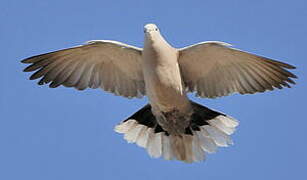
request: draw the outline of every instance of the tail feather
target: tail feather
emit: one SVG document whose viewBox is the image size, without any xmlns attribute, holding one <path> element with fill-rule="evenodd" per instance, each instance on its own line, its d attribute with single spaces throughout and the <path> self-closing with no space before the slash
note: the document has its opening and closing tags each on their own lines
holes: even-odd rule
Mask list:
<svg viewBox="0 0 307 180">
<path fill-rule="evenodd" d="M 130 127 L 129 131 L 126 131 L 128 132 L 124 135 L 124 139 L 127 140 L 128 143 L 135 143 L 138 137 L 139 137 L 139 133 L 140 133 L 143 127 L 142 125 L 138 125 L 135 121 L 134 124 L 134 125 Z"/>
<path fill-rule="evenodd" d="M 128 121 L 124 124 L 126 125 L 118 126 L 116 126 L 115 131 L 118 132 L 125 134 L 130 130 L 133 125 L 133 127 L 138 123 L 135 121 Z"/>
<path fill-rule="evenodd" d="M 201 131 L 197 132 L 196 133 L 196 134 L 198 138 L 199 143 L 203 151 L 208 153 L 212 153 L 216 152 L 217 148 L 217 146 L 214 142 L 211 137 L 209 137 L 205 130 L 201 129 Z"/>
<path fill-rule="evenodd" d="M 194 137 L 192 142 L 193 156 L 194 154 L 193 158 L 193 162 L 199 161 L 203 161 L 205 158 L 205 150 L 204 152 L 201 146 L 200 140 L 198 136 L 199 135 L 195 135 L 195 137 Z"/>
<path fill-rule="evenodd" d="M 236 128 L 232 126 L 230 127 L 223 123 L 220 119 L 222 117 L 217 117 L 216 120 L 212 121 L 213 120 L 209 121 L 208 121 L 210 125 L 214 127 L 228 135 L 230 135 L 234 133 L 235 129 Z"/>
<path fill-rule="evenodd" d="M 172 152 L 171 141 L 169 137 L 169 136 L 162 135 L 162 151 L 163 157 L 167 160 L 173 160 L 175 157 L 175 155 L 173 151 Z"/>
<path fill-rule="evenodd" d="M 145 148 L 146 147 L 149 133 L 148 129 L 149 130 L 146 126 L 143 126 L 143 128 L 141 132 L 139 134 L 136 140 L 136 144 L 141 147 Z"/>
<path fill-rule="evenodd" d="M 162 138 L 161 133 L 156 133 L 156 135 L 152 129 L 150 129 L 150 134 L 149 138 L 147 142 L 147 150 L 150 156 L 156 158 L 160 157 L 162 153 Z"/>
<path fill-rule="evenodd" d="M 196 123 L 191 124 L 191 133 L 179 135 L 174 135 L 170 134 L 159 127 L 153 116 L 149 105 L 147 105 L 135 114 L 115 127 L 116 132 L 124 134 L 124 138 L 130 143 L 135 143 L 139 146 L 145 148 L 150 156 L 155 158 L 162 157 L 167 160 L 173 160 L 175 159 L 189 163 L 205 160 L 206 153 L 215 153 L 218 147 L 226 147 L 233 144 L 230 135 L 235 131 L 235 127 L 238 126 L 238 121 L 221 113 L 210 110 L 207 107 L 201 116 L 205 122 L 201 122 L 198 115 Z M 212 111 L 217 115 L 207 115 L 212 119 L 204 118 L 203 115 Z M 151 122 L 147 122 L 143 117 L 149 118 Z M 201 105 L 197 105 L 199 109 Z"/>
</svg>

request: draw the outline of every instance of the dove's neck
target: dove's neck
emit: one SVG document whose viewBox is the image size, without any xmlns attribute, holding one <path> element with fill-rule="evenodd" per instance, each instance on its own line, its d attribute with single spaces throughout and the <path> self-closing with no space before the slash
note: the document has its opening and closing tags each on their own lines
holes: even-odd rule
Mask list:
<svg viewBox="0 0 307 180">
<path fill-rule="evenodd" d="M 169 44 L 163 37 L 159 32 L 153 32 L 145 34 L 145 42 L 144 46 L 156 48 L 163 47 L 163 48 L 167 47 L 168 48 L 173 48 Z"/>
<path fill-rule="evenodd" d="M 143 53 L 144 63 L 145 64 L 149 65 L 149 67 L 157 66 L 161 66 L 165 67 L 169 66 L 170 68 L 174 67 L 177 63 L 177 50 L 170 45 L 169 44 L 163 37 L 159 32 L 153 32 L 149 33 L 146 33 L 145 36 Z"/>
</svg>

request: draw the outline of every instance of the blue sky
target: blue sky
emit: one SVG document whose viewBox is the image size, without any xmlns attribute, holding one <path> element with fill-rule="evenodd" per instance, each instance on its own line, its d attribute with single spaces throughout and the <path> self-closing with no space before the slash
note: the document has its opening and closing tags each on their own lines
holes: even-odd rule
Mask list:
<svg viewBox="0 0 307 180">
<path fill-rule="evenodd" d="M 307 120 L 306 115 L 306 80 L 307 2 L 303 0 L 287 1 L 266 1 L 262 0 L 252 1 L 241 0 L 227 1 L 166 1 L 160 0 L 150 1 L 109 1 L 99 0 L 95 1 L 31 0 L 24 1 L 10 0 L 1 0 L 0 5 L 0 21 L 1 56 L 0 77 L 1 82 L 0 109 L 0 179 L 7 180 L 29 179 L 34 180 L 61 180 L 72 179 L 76 180 L 127 179 L 205 179 L 215 180 L 224 179 L 306 179 L 307 144 L 306 135 Z M 235 95 L 213 100 L 190 97 L 195 101 L 230 115 L 242 122 L 233 137 L 235 145 L 228 148 L 219 149 L 218 153 L 210 155 L 204 163 L 188 164 L 175 161 L 167 161 L 160 159 L 151 159 L 143 149 L 131 144 L 127 144 L 121 135 L 114 133 L 113 127 L 147 103 L 146 99 L 125 99 L 97 89 L 81 91 L 62 87 L 51 89 L 46 86 L 38 86 L 35 81 L 28 81 L 29 74 L 21 72 L 25 66 L 19 61 L 26 57 L 77 45 L 92 39 L 104 39 L 117 40 L 141 47 L 143 43 L 143 25 L 150 22 L 158 24 L 164 36 L 174 47 L 182 47 L 205 40 L 218 40 L 230 43 L 241 49 L 289 63 L 298 67 L 294 72 L 298 76 L 297 85 L 292 88 L 252 95 Z"/>
</svg>

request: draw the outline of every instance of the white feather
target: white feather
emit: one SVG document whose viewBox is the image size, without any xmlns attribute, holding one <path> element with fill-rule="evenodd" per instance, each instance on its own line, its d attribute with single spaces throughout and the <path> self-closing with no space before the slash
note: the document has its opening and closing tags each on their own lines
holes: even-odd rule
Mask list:
<svg viewBox="0 0 307 180">
<path fill-rule="evenodd" d="M 194 133 L 198 136 L 199 140 L 199 143 L 201 146 L 203 150 L 204 151 L 209 153 L 213 153 L 216 152 L 217 147 L 213 140 L 208 136 L 204 134 L 206 134 L 202 128 L 201 131 L 194 131 L 197 133 Z"/>
<path fill-rule="evenodd" d="M 129 120 L 127 121 L 126 121 L 116 126 L 114 130 L 119 133 L 127 133 L 130 129 L 130 128 L 136 124 L 137 122 L 134 120 Z"/>
<path fill-rule="evenodd" d="M 172 160 L 174 157 L 172 150 L 169 136 L 166 136 L 164 133 L 162 136 L 162 151 L 163 157 L 167 160 Z"/>
<path fill-rule="evenodd" d="M 150 156 L 156 158 L 160 157 L 162 152 L 161 143 L 161 134 L 163 133 L 155 133 L 154 134 L 153 129 L 150 128 L 149 138 L 147 144 L 147 150 Z"/>
<path fill-rule="evenodd" d="M 148 128 L 147 133 L 148 133 L 148 137 L 146 147 L 144 147 L 148 150 L 147 151 L 152 158 L 151 152 L 151 148 L 150 150 L 151 147 L 151 144 L 153 139 L 154 133 L 152 128 Z"/>
<path fill-rule="evenodd" d="M 223 132 L 229 135 L 231 135 L 235 130 L 235 128 L 233 127 L 229 127 L 224 124 L 220 119 L 212 119 L 214 120 L 209 120 L 208 123 L 212 126 L 217 128 Z"/>
<path fill-rule="evenodd" d="M 136 144 L 141 147 L 145 148 L 147 143 L 148 137 L 148 128 L 145 126 L 144 125 L 140 133 L 139 134 L 138 138 L 136 140 Z"/>
<path fill-rule="evenodd" d="M 218 146 L 225 147 L 229 146 L 228 145 L 228 142 L 230 142 L 229 139 L 228 135 L 227 135 L 217 129 L 217 128 L 210 126 L 207 125 L 203 127 L 209 134 L 210 136 Z"/>
<path fill-rule="evenodd" d="M 193 154 L 194 154 L 193 159 L 193 161 L 203 161 L 205 158 L 205 154 L 201 147 L 200 141 L 198 135 L 194 134 L 196 133 L 194 132 L 192 144 Z"/>
<path fill-rule="evenodd" d="M 184 161 L 188 163 L 192 163 L 193 161 L 193 153 L 192 146 L 193 136 L 189 135 L 183 135 L 181 139 L 180 139 L 184 145 L 185 151 L 185 159 Z"/>
<path fill-rule="evenodd" d="M 181 140 L 181 137 L 176 136 L 172 135 L 170 135 L 170 138 L 171 146 L 174 156 L 177 160 L 181 160 L 184 161 L 185 157 L 184 158 L 185 154 L 185 148 Z"/>
<path fill-rule="evenodd" d="M 128 143 L 132 143 L 136 142 L 136 140 L 138 136 L 142 129 L 143 125 L 135 125 L 137 126 L 132 126 L 128 132 L 124 135 L 124 139 L 127 140 Z"/>
<path fill-rule="evenodd" d="M 216 119 L 218 119 L 227 126 L 230 127 L 235 127 L 239 125 L 239 122 L 233 118 L 232 118 L 228 116 L 219 115 L 221 116 L 217 116 Z"/>
</svg>

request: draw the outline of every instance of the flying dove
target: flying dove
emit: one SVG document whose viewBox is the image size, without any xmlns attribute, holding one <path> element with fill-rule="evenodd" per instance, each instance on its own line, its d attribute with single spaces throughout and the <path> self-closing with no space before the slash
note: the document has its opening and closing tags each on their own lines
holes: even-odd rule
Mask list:
<svg viewBox="0 0 307 180">
<path fill-rule="evenodd" d="M 296 83 L 289 78 L 297 78 L 294 74 L 286 70 L 296 68 L 291 65 L 232 48 L 228 43 L 214 41 L 203 42 L 179 49 L 172 47 L 163 37 L 155 24 L 147 24 L 144 28 L 144 49 L 115 41 L 107 40 L 96 40 L 90 41 L 83 45 L 35 56 L 22 60 L 21 63 L 32 64 L 23 70 L 27 72 L 36 71 L 30 78 L 31 80 L 41 78 L 37 84 L 41 85 L 48 84 L 52 88 L 60 86 L 73 87 L 79 90 L 83 90 L 87 88 L 99 88 L 112 93 L 129 98 L 147 96 L 149 103 L 114 128 L 116 132 L 124 134 L 124 139 L 146 149 L 151 157 L 162 157 L 168 160 L 174 159 L 190 163 L 204 160 L 207 153 L 214 153 L 218 147 L 225 147 L 233 143 L 230 136 L 238 125 L 238 121 L 231 117 L 220 112 L 215 111 L 190 100 L 187 95 L 188 92 L 195 92 L 197 96 L 205 98 L 214 98 L 229 95 L 233 93 L 248 94 L 287 87 Z"/>
</svg>

